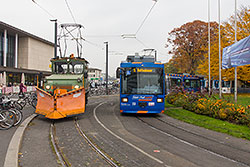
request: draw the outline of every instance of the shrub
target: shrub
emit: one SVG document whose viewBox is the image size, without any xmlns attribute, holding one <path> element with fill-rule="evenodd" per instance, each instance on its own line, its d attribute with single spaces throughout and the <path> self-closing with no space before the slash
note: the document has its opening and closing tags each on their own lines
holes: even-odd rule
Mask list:
<svg viewBox="0 0 250 167">
<path fill-rule="evenodd" d="M 187 92 L 185 91 L 181 88 L 176 88 L 169 93 L 166 98 L 167 102 L 176 106 L 181 106 L 185 109 L 194 112 L 198 114 L 206 115 L 219 119 L 228 121 L 233 123 L 247 125 L 250 127 L 250 105 L 246 107 L 232 103 L 230 99 L 217 99 L 215 96 L 207 97 L 204 94 L 196 92 Z"/>
</svg>

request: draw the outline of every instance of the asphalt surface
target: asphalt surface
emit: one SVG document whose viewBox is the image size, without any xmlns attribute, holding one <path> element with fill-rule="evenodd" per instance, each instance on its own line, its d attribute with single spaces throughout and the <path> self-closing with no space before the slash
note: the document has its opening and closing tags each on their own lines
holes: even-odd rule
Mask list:
<svg viewBox="0 0 250 167">
<path fill-rule="evenodd" d="M 15 126 L 7 130 L 0 130 L 0 138 L 1 142 L 0 147 L 0 166 L 4 166 L 5 156 L 6 155 L 9 144 L 12 138 L 12 137 L 17 129 L 20 125 L 20 124 L 17 126 Z M 24 120 L 28 117 L 33 114 L 35 110 L 33 109 L 35 108 L 28 106 L 30 107 L 25 107 L 22 112 L 23 114 L 23 120 Z"/>
<path fill-rule="evenodd" d="M 250 141 L 236 138 L 195 126 L 170 118 L 163 114 L 151 115 L 125 114 L 121 115 L 119 111 L 119 100 L 118 96 L 114 96 L 104 97 L 91 97 L 85 113 L 77 117 L 77 122 L 82 130 L 96 146 L 104 152 L 106 156 L 112 158 L 115 162 L 121 166 L 149 167 L 154 166 L 158 167 L 165 166 L 179 167 L 188 166 L 192 167 L 199 166 L 217 167 L 225 166 L 229 167 L 242 166 L 250 166 Z M 25 132 L 20 150 L 19 165 L 25 167 L 42 166 L 60 166 L 51 146 L 50 141 L 49 132 L 51 123 L 54 123 L 56 135 L 56 139 L 60 149 L 63 153 L 65 159 L 73 166 L 86 166 L 101 167 L 110 166 L 86 141 L 80 134 L 75 125 L 75 118 L 68 118 L 55 121 L 51 121 L 38 115 L 29 125 Z M 7 131 L 0 131 L 1 139 L 3 134 Z M 8 132 L 14 133 L 14 128 Z"/>
<path fill-rule="evenodd" d="M 50 131 L 50 126 L 52 122 L 52 121 L 47 119 L 43 117 L 38 117 L 32 120 L 29 125 L 26 129 L 22 142 L 19 153 L 19 166 L 22 167 L 34 167 L 38 166 L 49 167 L 54 167 L 61 166 L 57 163 L 57 159 L 56 155 L 51 148 L 51 141 L 49 137 Z"/>
</svg>

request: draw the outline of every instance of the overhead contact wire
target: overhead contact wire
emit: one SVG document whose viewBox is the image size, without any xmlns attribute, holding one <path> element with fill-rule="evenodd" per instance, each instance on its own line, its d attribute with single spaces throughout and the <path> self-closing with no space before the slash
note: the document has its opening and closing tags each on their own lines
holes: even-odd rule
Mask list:
<svg viewBox="0 0 250 167">
<path fill-rule="evenodd" d="M 155 2 L 152 6 L 144 19 L 137 30 L 135 34 L 136 35 L 140 30 L 143 26 L 150 14 L 155 6 L 157 2 L 157 0 L 154 0 Z"/>
<path fill-rule="evenodd" d="M 34 0 L 31 1 L 36 4 L 36 5 L 50 16 L 50 17 L 55 18 L 52 14 L 40 5 Z"/>
<path fill-rule="evenodd" d="M 70 7 L 67 1 L 68 0 L 65 0 L 66 5 L 71 16 L 74 22 L 75 24 L 76 22 L 76 20 Z"/>
</svg>

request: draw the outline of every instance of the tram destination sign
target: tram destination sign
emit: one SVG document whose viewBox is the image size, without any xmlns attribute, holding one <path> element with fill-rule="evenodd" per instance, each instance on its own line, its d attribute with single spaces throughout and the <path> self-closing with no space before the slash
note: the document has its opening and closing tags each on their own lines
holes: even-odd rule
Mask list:
<svg viewBox="0 0 250 167">
<path fill-rule="evenodd" d="M 232 45 L 229 46 L 223 49 L 222 64 L 222 68 L 225 69 L 233 67 L 241 66 L 250 64 L 250 36 L 248 36 L 248 37 L 241 40 Z"/>
<path fill-rule="evenodd" d="M 154 68 L 135 68 L 134 67 L 133 72 L 144 73 L 149 73 L 156 72 L 156 69 Z"/>
</svg>

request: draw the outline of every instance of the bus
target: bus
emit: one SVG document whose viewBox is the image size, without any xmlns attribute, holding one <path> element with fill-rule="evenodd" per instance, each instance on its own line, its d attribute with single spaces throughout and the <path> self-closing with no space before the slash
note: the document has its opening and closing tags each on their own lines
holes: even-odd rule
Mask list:
<svg viewBox="0 0 250 167">
<path fill-rule="evenodd" d="M 165 95 L 165 79 L 164 64 L 155 61 L 155 57 L 151 56 L 142 56 L 137 55 L 133 56 L 128 56 L 126 61 L 122 62 L 116 72 L 117 78 L 120 78 L 120 113 L 142 113 L 146 114 L 153 113 L 160 113 L 164 112 L 165 100 L 164 101 Z"/>
<path fill-rule="evenodd" d="M 201 90 L 202 81 L 204 80 L 204 76 L 197 75 L 183 74 L 171 74 L 167 73 L 166 76 L 167 86 L 168 90 L 170 90 L 176 87 L 183 87 L 184 89 L 185 90 L 191 92 L 191 91 L 196 92 L 200 92 Z"/>
</svg>

